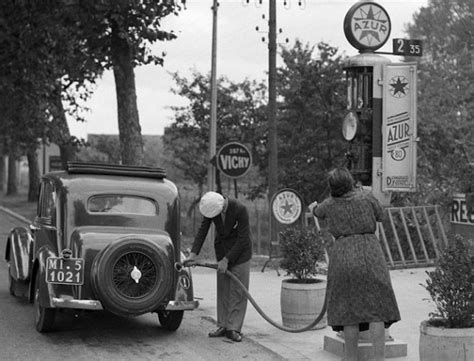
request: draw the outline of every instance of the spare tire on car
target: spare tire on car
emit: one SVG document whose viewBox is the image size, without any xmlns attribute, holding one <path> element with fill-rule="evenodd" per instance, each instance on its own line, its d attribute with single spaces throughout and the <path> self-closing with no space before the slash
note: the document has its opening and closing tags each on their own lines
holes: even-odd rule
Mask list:
<svg viewBox="0 0 474 361">
<path fill-rule="evenodd" d="M 104 308 L 113 313 L 122 316 L 138 315 L 157 310 L 160 304 L 169 292 L 172 284 L 172 273 L 173 265 L 165 250 L 155 243 L 142 239 L 132 239 L 128 238 L 116 241 L 101 251 L 95 259 L 91 272 L 91 279 L 94 292 L 102 303 Z"/>
</svg>

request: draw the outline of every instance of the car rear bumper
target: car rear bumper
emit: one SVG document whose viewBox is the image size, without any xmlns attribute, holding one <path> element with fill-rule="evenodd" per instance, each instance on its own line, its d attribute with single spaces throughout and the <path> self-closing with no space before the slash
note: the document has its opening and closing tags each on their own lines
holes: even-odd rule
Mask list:
<svg viewBox="0 0 474 361">
<path fill-rule="evenodd" d="M 66 298 L 52 297 L 52 303 L 53 307 L 60 308 L 80 309 L 89 310 L 102 310 L 104 309 L 101 302 L 98 300 L 82 300 L 70 298 Z M 193 310 L 199 307 L 199 303 L 196 299 L 192 301 L 169 301 L 165 309 L 169 311 L 188 310 Z"/>
<path fill-rule="evenodd" d="M 52 303 L 53 307 L 62 308 L 82 309 L 89 310 L 104 310 L 101 302 L 97 300 L 82 300 L 70 298 L 62 298 L 52 297 Z"/>
<path fill-rule="evenodd" d="M 166 306 L 165 310 L 171 311 L 184 310 L 193 310 L 199 307 L 199 303 L 196 299 L 192 301 L 169 301 L 167 306 Z"/>
</svg>

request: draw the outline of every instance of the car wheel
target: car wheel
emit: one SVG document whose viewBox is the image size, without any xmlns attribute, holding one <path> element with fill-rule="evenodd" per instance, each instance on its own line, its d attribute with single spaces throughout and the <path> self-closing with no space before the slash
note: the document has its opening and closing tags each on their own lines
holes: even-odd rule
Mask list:
<svg viewBox="0 0 474 361">
<path fill-rule="evenodd" d="M 166 311 L 158 311 L 158 318 L 161 325 L 162 326 L 169 331 L 174 331 L 178 329 L 182 321 L 183 317 L 184 311 L 168 311 L 164 310 Z"/>
<path fill-rule="evenodd" d="M 153 243 L 139 239 L 126 239 L 112 244 L 101 252 L 94 263 L 92 275 L 92 282 L 94 290 L 106 310 L 121 316 L 136 315 L 142 314 L 156 310 L 164 298 L 170 292 L 173 265 L 170 259 L 160 247 Z"/>
<path fill-rule="evenodd" d="M 40 273 L 38 270 L 36 277 L 35 283 L 34 300 L 34 318 L 36 330 L 41 333 L 47 332 L 52 330 L 54 322 L 56 311 L 54 308 L 48 308 L 41 306 L 39 301 L 40 295 Z"/>
</svg>

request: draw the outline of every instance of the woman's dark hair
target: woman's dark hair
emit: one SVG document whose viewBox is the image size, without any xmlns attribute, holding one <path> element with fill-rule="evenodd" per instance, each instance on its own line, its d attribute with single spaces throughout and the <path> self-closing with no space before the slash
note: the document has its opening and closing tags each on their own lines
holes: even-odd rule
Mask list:
<svg viewBox="0 0 474 361">
<path fill-rule="evenodd" d="M 354 185 L 355 183 L 353 178 L 351 174 L 347 168 L 342 167 L 338 167 L 329 172 L 328 179 L 328 183 L 330 188 L 331 196 L 336 197 L 340 197 L 346 193 L 354 189 Z"/>
</svg>

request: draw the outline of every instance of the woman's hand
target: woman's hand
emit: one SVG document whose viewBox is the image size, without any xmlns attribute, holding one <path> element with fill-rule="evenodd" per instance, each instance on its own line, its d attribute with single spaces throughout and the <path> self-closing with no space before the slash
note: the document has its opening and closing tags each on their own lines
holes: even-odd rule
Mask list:
<svg viewBox="0 0 474 361">
<path fill-rule="evenodd" d="M 314 215 L 314 209 L 317 207 L 318 203 L 319 202 L 316 201 L 312 202 L 312 203 L 308 205 L 308 208 L 313 215 Z"/>
</svg>

